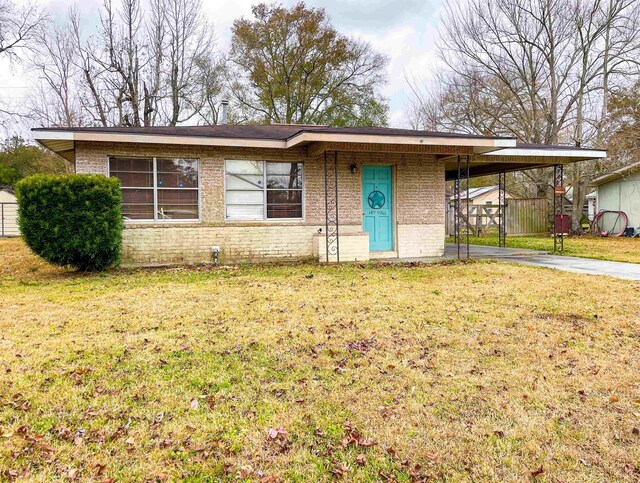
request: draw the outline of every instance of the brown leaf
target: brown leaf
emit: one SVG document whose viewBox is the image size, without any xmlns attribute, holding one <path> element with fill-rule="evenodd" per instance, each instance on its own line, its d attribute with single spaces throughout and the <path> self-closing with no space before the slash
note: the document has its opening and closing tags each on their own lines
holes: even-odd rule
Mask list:
<svg viewBox="0 0 640 483">
<path fill-rule="evenodd" d="M 362 447 L 371 447 L 376 445 L 379 444 L 375 441 L 367 439 L 364 440 L 360 441 L 359 441 L 358 445 Z"/>
<path fill-rule="evenodd" d="M 544 472 L 544 470 L 542 466 L 541 465 L 538 469 L 531 472 L 531 476 L 535 478 L 543 474 Z"/>
<path fill-rule="evenodd" d="M 101 476 L 106 468 L 106 465 L 101 463 L 97 463 L 95 466 L 96 473 L 95 474 L 97 477 Z"/>
<path fill-rule="evenodd" d="M 337 476 L 342 476 L 348 473 L 349 473 L 350 469 L 343 463 L 338 463 L 331 471 L 331 473 Z"/>
<path fill-rule="evenodd" d="M 612 395 L 611 397 L 610 395 L 609 402 L 611 403 L 615 403 L 619 401 L 619 397 L 614 395 Z"/>
<path fill-rule="evenodd" d="M 276 429 L 274 428 L 270 428 L 268 434 L 268 438 L 274 440 L 278 439 L 282 440 L 286 440 L 288 436 L 288 432 L 283 428 L 281 427 Z"/>
<path fill-rule="evenodd" d="M 9 469 L 4 472 L 4 473 L 8 478 L 13 479 L 18 478 L 19 474 L 17 470 Z"/>
<path fill-rule="evenodd" d="M 635 426 L 632 430 L 632 434 L 636 436 L 640 435 L 640 429 L 639 429 L 636 427 Z"/>
<path fill-rule="evenodd" d="M 391 457 L 395 459 L 397 456 L 397 452 L 392 448 L 390 447 L 386 449 L 386 451 Z"/>
<path fill-rule="evenodd" d="M 367 462 L 366 457 L 363 453 L 361 453 L 357 455 L 356 460 L 356 464 L 358 464 L 360 466 L 365 466 Z"/>
<path fill-rule="evenodd" d="M 71 468 L 67 473 L 67 475 L 68 479 L 73 480 L 77 478 L 78 476 L 78 470 L 74 468 Z"/>
</svg>

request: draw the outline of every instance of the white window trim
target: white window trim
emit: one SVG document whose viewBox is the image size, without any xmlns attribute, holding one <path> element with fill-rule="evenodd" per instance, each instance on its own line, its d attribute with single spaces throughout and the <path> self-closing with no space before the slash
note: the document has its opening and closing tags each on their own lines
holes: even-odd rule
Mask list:
<svg viewBox="0 0 640 483">
<path fill-rule="evenodd" d="M 224 205 L 224 217 L 225 221 L 236 223 L 264 223 L 297 222 L 304 222 L 306 219 L 306 176 L 305 163 L 301 161 L 257 160 L 253 159 L 229 158 L 224 158 L 223 175 Z M 227 214 L 227 187 L 226 183 L 227 177 L 227 161 L 245 161 L 262 163 L 263 169 L 263 186 L 262 190 L 263 196 L 263 218 L 246 218 L 242 219 L 236 218 L 229 218 Z M 297 163 L 302 165 L 302 187 L 301 191 L 302 199 L 302 216 L 299 218 L 267 218 L 267 192 L 266 167 L 267 163 L 275 163 L 292 164 Z M 286 189 L 282 189 L 277 191 L 286 191 Z"/>
<path fill-rule="evenodd" d="M 125 224 L 134 224 L 138 223 L 147 224 L 159 223 L 166 224 L 200 223 L 202 219 L 201 200 L 201 163 L 199 158 L 181 158 L 196 161 L 198 173 L 198 179 L 197 188 L 186 188 L 186 190 L 197 190 L 198 218 L 191 219 L 166 219 L 158 218 L 157 204 L 157 193 L 158 189 L 157 182 L 157 159 L 167 159 L 178 158 L 175 156 L 142 156 L 120 155 L 109 155 L 107 158 L 107 177 L 111 177 L 110 160 L 112 158 L 153 159 L 153 187 L 121 187 L 121 189 L 153 189 L 154 207 L 153 206 L 154 215 L 154 219 L 123 219 Z M 180 188 L 159 188 L 162 189 L 182 189 Z"/>
</svg>

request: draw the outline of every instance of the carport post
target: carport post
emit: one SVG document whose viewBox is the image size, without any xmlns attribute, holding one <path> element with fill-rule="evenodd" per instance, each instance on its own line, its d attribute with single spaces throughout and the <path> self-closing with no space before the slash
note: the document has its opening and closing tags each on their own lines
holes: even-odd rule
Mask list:
<svg viewBox="0 0 640 483">
<path fill-rule="evenodd" d="M 470 180 L 470 157 L 468 154 L 466 157 L 466 213 L 466 228 L 467 226 L 466 235 L 466 256 L 468 260 L 470 257 L 470 228 L 471 230 L 470 221 L 470 202 L 469 198 Z"/>
<path fill-rule="evenodd" d="M 454 241 L 456 245 L 457 249 L 457 257 L 459 261 L 460 259 L 460 194 L 461 163 L 460 155 L 457 155 L 457 173 L 456 178 L 454 182 Z"/>
<path fill-rule="evenodd" d="M 454 184 L 454 239 L 457 249 L 457 259 L 461 260 L 461 231 L 463 222 L 466 223 L 466 258 L 470 258 L 470 241 L 469 199 L 470 169 L 470 156 L 465 156 L 465 166 L 463 174 L 461 156 L 457 155 L 457 175 Z M 464 175 L 467 181 L 466 190 L 466 222 L 462 212 L 461 197 L 461 181 Z"/>
<path fill-rule="evenodd" d="M 506 247 L 506 205 L 507 201 L 506 196 L 506 172 L 500 172 L 498 175 L 498 196 L 499 194 L 498 203 L 498 247 Z"/>
<path fill-rule="evenodd" d="M 554 218 L 553 223 L 553 229 L 554 247 L 553 252 L 562 254 L 564 247 L 564 193 L 565 193 L 563 185 L 563 165 L 554 165 L 553 204 L 553 214 Z"/>
</svg>

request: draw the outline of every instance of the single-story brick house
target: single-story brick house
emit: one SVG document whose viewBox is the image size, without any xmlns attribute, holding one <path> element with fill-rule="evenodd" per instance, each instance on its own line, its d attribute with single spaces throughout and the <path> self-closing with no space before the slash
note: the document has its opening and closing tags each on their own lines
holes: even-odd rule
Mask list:
<svg viewBox="0 0 640 483">
<path fill-rule="evenodd" d="M 445 180 L 457 178 L 459 158 L 469 159 L 471 176 L 517 170 L 603 157 L 602 151 L 558 147 L 521 145 L 511 138 L 370 127 L 336 128 L 324 126 L 271 124 L 263 125 L 178 127 L 46 128 L 33 129 L 35 140 L 73 163 L 77 173 L 95 173 L 118 177 L 122 185 L 124 218 L 123 257 L 125 263 L 151 264 L 226 261 L 276 260 L 313 258 L 331 261 L 364 261 L 374 258 L 442 256 L 445 236 Z"/>
</svg>

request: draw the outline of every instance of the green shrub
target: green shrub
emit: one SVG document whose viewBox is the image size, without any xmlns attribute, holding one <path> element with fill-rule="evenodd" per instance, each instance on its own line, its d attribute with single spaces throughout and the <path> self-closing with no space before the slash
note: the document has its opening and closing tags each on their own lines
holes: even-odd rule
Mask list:
<svg viewBox="0 0 640 483">
<path fill-rule="evenodd" d="M 79 270 L 90 271 L 102 270 L 115 265 L 120 261 L 122 226 L 121 203 L 121 193 L 118 179 L 98 175 L 35 175 L 17 182 L 16 193 L 19 206 L 18 222 L 25 242 L 35 253 L 51 263 L 63 266 L 71 266 Z"/>
</svg>

